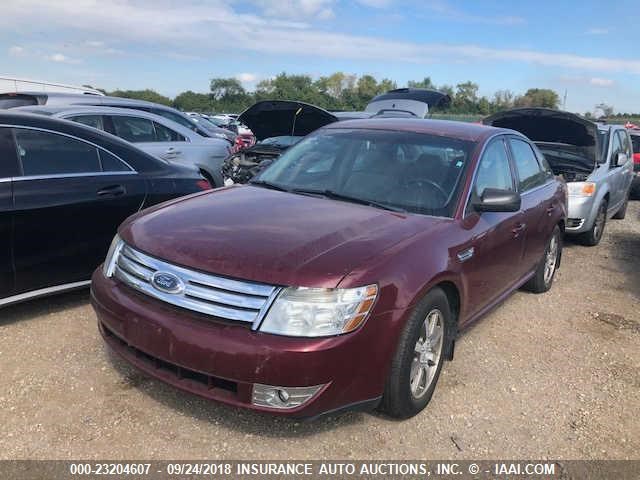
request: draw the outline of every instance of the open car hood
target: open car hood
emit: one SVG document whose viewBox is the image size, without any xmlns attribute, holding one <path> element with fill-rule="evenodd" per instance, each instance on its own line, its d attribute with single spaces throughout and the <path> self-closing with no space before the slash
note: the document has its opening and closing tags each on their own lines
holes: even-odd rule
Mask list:
<svg viewBox="0 0 640 480">
<path fill-rule="evenodd" d="M 583 155 L 587 157 L 595 166 L 599 150 L 597 124 L 571 113 L 567 112 L 544 108 L 519 108 L 496 113 L 484 119 L 483 123 L 487 125 L 515 130 L 523 134 L 536 143 L 544 144 L 548 147 L 552 144 L 565 144 L 579 147 Z"/>
<path fill-rule="evenodd" d="M 446 106 L 452 101 L 448 94 L 439 91 L 419 88 L 400 88 L 378 95 L 372 99 L 366 107 L 364 111 L 373 115 L 391 112 L 406 112 L 420 118 L 424 118 L 429 110 L 437 106 Z"/>
<path fill-rule="evenodd" d="M 253 133 L 258 141 L 277 136 L 304 136 L 328 124 L 339 120 L 335 116 L 323 109 L 313 105 L 297 101 L 279 100 L 259 101 L 240 114 L 238 121 L 248 127 Z"/>
</svg>

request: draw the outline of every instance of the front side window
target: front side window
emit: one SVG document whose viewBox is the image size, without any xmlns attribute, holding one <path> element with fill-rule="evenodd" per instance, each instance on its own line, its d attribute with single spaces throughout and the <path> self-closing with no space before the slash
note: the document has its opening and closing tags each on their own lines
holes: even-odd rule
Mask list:
<svg viewBox="0 0 640 480">
<path fill-rule="evenodd" d="M 477 168 L 475 179 L 468 208 L 472 208 L 472 205 L 479 202 L 486 188 L 514 191 L 514 187 L 511 169 L 505 145 L 503 139 L 496 139 L 491 142 L 485 150 Z"/>
<path fill-rule="evenodd" d="M 530 145 L 526 142 L 522 140 L 510 137 L 509 141 L 518 175 L 519 185 L 519 191 L 525 192 L 533 188 L 544 184 L 548 177 L 547 173 L 542 170 L 534 152 Z"/>
<path fill-rule="evenodd" d="M 375 204 L 382 208 L 397 209 L 420 214 L 451 217 L 455 211 L 473 143 L 451 138 L 408 132 L 356 129 L 332 129 L 313 134 L 285 152 L 279 160 L 257 177 L 256 181 L 267 182 L 298 193 L 315 194 L 338 200 Z"/>
<path fill-rule="evenodd" d="M 118 115 L 114 115 L 111 117 L 115 133 L 119 137 L 130 142 L 134 143 L 151 142 L 155 141 L 155 133 L 153 123 L 152 121 L 144 118 Z"/>
<path fill-rule="evenodd" d="M 621 152 L 626 154 L 627 158 L 631 158 L 632 154 L 632 149 L 629 143 L 628 137 L 626 132 L 622 130 L 619 130 L 616 132 L 618 137 L 619 135 L 619 139 L 621 146 Z"/>
<path fill-rule="evenodd" d="M 197 131 L 196 123 L 173 112 L 161 109 L 151 109 L 150 111 L 155 114 L 163 117 L 173 121 L 184 127 L 191 129 L 189 130 Z"/>
<path fill-rule="evenodd" d="M 15 128 L 16 147 L 21 164 L 24 176 L 43 175 L 58 175 L 101 172 L 100 163 L 97 148 L 79 140 L 55 133 L 19 128 Z"/>
<path fill-rule="evenodd" d="M 78 116 L 69 117 L 68 119 L 75 122 L 101 130 L 104 130 L 103 120 L 101 115 L 82 115 Z"/>
</svg>

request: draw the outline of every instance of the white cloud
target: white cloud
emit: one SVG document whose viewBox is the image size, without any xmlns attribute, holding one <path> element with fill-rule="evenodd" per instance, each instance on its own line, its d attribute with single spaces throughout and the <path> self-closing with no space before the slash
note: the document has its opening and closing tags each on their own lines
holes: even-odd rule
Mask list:
<svg viewBox="0 0 640 480">
<path fill-rule="evenodd" d="M 73 64 L 80 63 L 80 60 L 71 58 L 63 54 L 59 53 L 55 53 L 50 55 L 46 55 L 44 58 L 49 61 L 59 63 L 64 63 Z"/>
<path fill-rule="evenodd" d="M 26 54 L 26 50 L 24 47 L 20 46 L 10 46 L 7 51 L 9 56 L 16 57 L 20 57 L 25 55 Z"/>
<path fill-rule="evenodd" d="M 125 0 L 61 0 L 54 2 L 47 0 L 6 0 L 0 18 L 0 29 L 4 32 L 20 32 L 23 36 L 31 29 L 42 32 L 43 25 L 57 33 L 82 34 L 105 39 L 105 43 L 112 41 L 133 43 L 137 48 L 146 47 L 187 55 L 193 53 L 193 49 L 186 50 L 185 46 L 198 45 L 198 53 L 203 56 L 219 49 L 243 50 L 262 54 L 297 55 L 309 61 L 317 57 L 337 59 L 406 62 L 423 64 L 432 62 L 487 63 L 497 62 L 526 63 L 572 70 L 602 72 L 618 72 L 640 75 L 640 60 L 584 56 L 568 53 L 550 53 L 534 50 L 487 47 L 471 44 L 446 44 L 399 41 L 376 37 L 331 32 L 311 27 L 305 22 L 237 13 L 227 3 L 220 0 L 184 0 L 178 5 L 168 0 L 138 0 L 134 2 Z M 308 8 L 317 14 L 333 3 L 328 0 L 295 0 L 300 9 Z M 31 11 L 39 11 L 47 23 L 34 25 Z M 267 3 L 276 8 L 279 3 L 274 0 Z M 288 0 L 283 3 L 293 5 L 293 0 Z M 446 9 L 447 5 L 437 2 L 439 6 Z"/>
<path fill-rule="evenodd" d="M 591 85 L 605 87 L 612 86 L 615 82 L 611 79 L 595 77 L 588 80 Z"/>
<path fill-rule="evenodd" d="M 609 33 L 609 30 L 605 28 L 591 28 L 585 32 L 589 35 L 605 35 Z"/>
<path fill-rule="evenodd" d="M 105 44 L 103 41 L 89 40 L 85 42 L 85 44 L 86 46 L 94 48 L 101 48 L 105 46 Z"/>
<path fill-rule="evenodd" d="M 258 75 L 251 73 L 240 73 L 235 76 L 235 78 L 241 82 L 245 83 L 249 83 L 254 82 L 258 79 Z"/>
</svg>

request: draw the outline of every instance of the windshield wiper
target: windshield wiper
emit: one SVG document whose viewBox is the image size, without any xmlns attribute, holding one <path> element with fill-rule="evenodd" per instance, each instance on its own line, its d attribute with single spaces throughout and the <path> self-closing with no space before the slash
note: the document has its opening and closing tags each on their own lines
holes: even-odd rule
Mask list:
<svg viewBox="0 0 640 480">
<path fill-rule="evenodd" d="M 274 190 L 286 192 L 290 192 L 291 190 L 283 186 L 270 182 L 263 180 L 253 180 L 249 182 L 250 185 L 254 185 L 263 187 Z"/>
<path fill-rule="evenodd" d="M 344 194 L 327 189 L 323 190 L 317 189 L 300 189 L 296 188 L 289 191 L 293 193 L 312 195 L 319 195 L 327 198 L 349 202 L 364 205 L 395 212 L 406 213 L 407 211 L 402 208 L 374 201 Z"/>
</svg>

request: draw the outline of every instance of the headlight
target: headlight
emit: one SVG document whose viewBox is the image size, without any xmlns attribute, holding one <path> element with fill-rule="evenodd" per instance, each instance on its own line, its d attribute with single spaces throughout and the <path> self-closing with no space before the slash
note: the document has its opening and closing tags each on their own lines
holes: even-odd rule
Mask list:
<svg viewBox="0 0 640 480">
<path fill-rule="evenodd" d="M 106 257 L 105 261 L 103 265 L 103 274 L 108 278 L 112 276 L 115 270 L 117 260 L 121 249 L 124 243 L 116 233 L 112 241 Z"/>
<path fill-rule="evenodd" d="M 594 195 L 596 190 L 596 184 L 592 182 L 567 182 L 568 194 L 569 196 L 590 197 Z"/>
<path fill-rule="evenodd" d="M 369 313 L 377 297 L 378 289 L 376 284 L 362 287 L 349 289 L 291 288 L 284 289 L 275 301 L 264 320 L 260 330 L 264 332 L 290 336 L 315 337 L 336 335 L 350 332 L 362 325 Z"/>
</svg>

